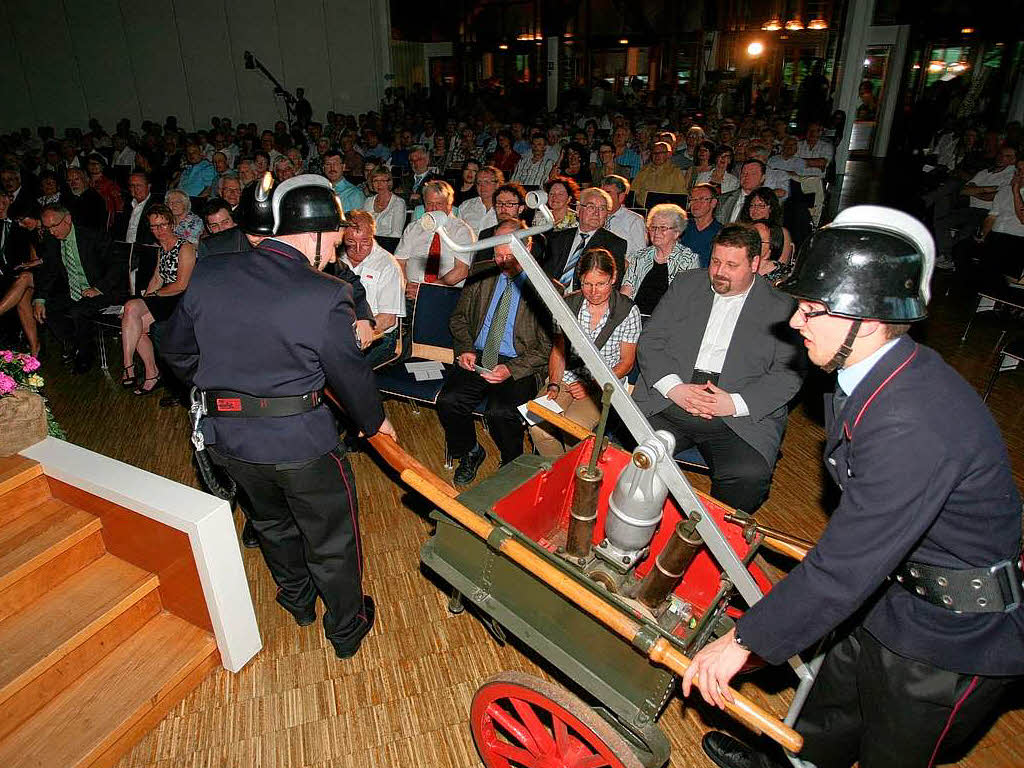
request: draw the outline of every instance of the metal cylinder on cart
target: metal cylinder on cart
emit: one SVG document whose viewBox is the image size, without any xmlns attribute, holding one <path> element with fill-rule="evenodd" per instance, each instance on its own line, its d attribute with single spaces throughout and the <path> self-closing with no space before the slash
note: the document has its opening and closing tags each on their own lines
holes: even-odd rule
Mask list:
<svg viewBox="0 0 1024 768">
<path fill-rule="evenodd" d="M 641 582 L 637 591 L 637 599 L 644 605 L 653 610 L 659 607 L 681 582 L 686 570 L 699 551 L 703 543 L 701 537 L 696 531 L 696 520 L 689 519 L 678 522 L 665 546 L 657 556 L 654 565 Z"/>
<path fill-rule="evenodd" d="M 592 473 L 588 465 L 581 465 L 576 470 L 574 477 L 574 486 L 567 534 L 566 551 L 569 556 L 581 559 L 587 559 L 591 553 L 593 533 L 597 520 L 598 497 L 603 478 L 603 471 L 599 468 L 595 468 Z"/>
</svg>

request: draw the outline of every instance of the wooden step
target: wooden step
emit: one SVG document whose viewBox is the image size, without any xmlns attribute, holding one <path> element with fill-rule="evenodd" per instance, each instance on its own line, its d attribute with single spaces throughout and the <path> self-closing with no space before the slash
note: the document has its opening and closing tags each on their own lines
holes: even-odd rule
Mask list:
<svg viewBox="0 0 1024 768">
<path fill-rule="evenodd" d="M 15 455 L 7 457 L 0 457 L 0 495 L 4 494 L 16 487 L 42 474 L 42 466 L 34 460 Z"/>
<path fill-rule="evenodd" d="M 5 525 L 15 518 L 34 507 L 45 502 L 52 497 L 46 476 L 38 475 L 0 495 L 0 526 Z"/>
<path fill-rule="evenodd" d="M 110 555 L 106 555 L 84 568 L 61 584 L 0 624 L 0 711 L 9 699 L 89 641 L 122 614 L 157 589 L 159 581 L 155 575 Z M 121 638 L 106 637 L 106 642 L 116 644 Z"/>
<path fill-rule="evenodd" d="M 112 765 L 220 662 L 215 642 L 210 634 L 168 613 L 160 613 L 124 642 L 63 693 L 29 719 L 14 733 L 0 743 L 0 766 L 7 768 L 96 768 Z"/>
<path fill-rule="evenodd" d="M 0 593 L 38 569 L 48 565 L 61 555 L 101 529 L 101 522 L 99 518 L 55 499 L 50 499 L 18 516 L 0 528 Z"/>
</svg>

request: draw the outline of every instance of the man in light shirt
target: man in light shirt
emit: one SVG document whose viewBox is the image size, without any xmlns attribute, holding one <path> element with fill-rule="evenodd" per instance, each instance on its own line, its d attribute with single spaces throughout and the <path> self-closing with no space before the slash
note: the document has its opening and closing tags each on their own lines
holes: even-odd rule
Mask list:
<svg viewBox="0 0 1024 768">
<path fill-rule="evenodd" d="M 804 175 L 823 176 L 834 155 L 834 149 L 831 143 L 822 139 L 822 127 L 818 122 L 813 122 L 808 125 L 805 139 L 799 142 L 797 150 L 798 156 L 806 161 L 807 171 Z"/>
<path fill-rule="evenodd" d="M 149 207 L 160 201 L 153 198 L 150 180 L 146 172 L 138 171 L 130 174 L 128 187 L 131 195 L 130 207 L 116 215 L 112 234 L 115 239 L 130 243 L 138 243 L 144 245 L 152 245 L 157 242 L 150 228 L 147 215 Z"/>
<path fill-rule="evenodd" d="M 421 221 L 413 221 L 405 229 L 394 255 L 403 270 L 406 281 L 406 296 L 409 302 L 415 302 L 421 282 L 433 282 L 462 287 L 474 259 L 472 253 L 454 253 L 441 239 L 438 233 L 423 227 Z M 423 198 L 426 213 L 438 212 L 445 215 L 444 230 L 457 244 L 471 244 L 476 239 L 468 224 L 451 214 L 454 200 L 454 190 L 446 181 L 433 180 L 426 183 L 423 188 Z"/>
<path fill-rule="evenodd" d="M 626 255 L 628 259 L 634 252 L 647 247 L 647 236 L 646 223 L 644 217 L 624 207 L 623 204 L 630 190 L 630 184 L 628 180 L 621 176 L 613 174 L 604 177 L 601 181 L 601 188 L 611 196 L 612 205 L 604 224 L 605 228 L 626 241 L 627 245 Z"/>
<path fill-rule="evenodd" d="M 541 185 L 547 180 L 554 162 L 546 156 L 547 144 L 544 135 L 535 132 L 531 138 L 531 153 L 522 157 L 516 167 L 511 180 L 528 187 L 536 187 Z"/>
<path fill-rule="evenodd" d="M 476 183 L 478 195 L 465 201 L 460 207 L 460 216 L 473 230 L 478 235 L 482 230 L 496 226 L 498 220 L 496 211 L 494 207 L 494 198 L 497 188 L 504 183 L 504 177 L 501 171 L 493 166 L 484 166 L 477 172 Z"/>
<path fill-rule="evenodd" d="M 780 292 L 759 276 L 761 242 L 757 232 L 743 225 L 729 225 L 714 238 L 710 270 L 690 270 L 677 275 L 643 331 L 638 344 L 639 379 L 633 396 L 654 429 L 665 429 L 675 436 L 677 453 L 695 445 L 712 469 L 711 496 L 748 514 L 756 511 L 766 498 L 788 415 L 787 404 L 800 391 L 807 358 L 787 321 L 796 304 L 792 298 Z"/>
<path fill-rule="evenodd" d="M 365 211 L 349 211 L 347 216 L 350 226 L 345 229 L 343 238 L 344 248 L 343 262 L 348 265 L 359 278 L 366 292 L 366 299 L 374 316 L 374 342 L 362 351 L 370 367 L 376 367 L 394 359 L 399 336 L 398 331 L 400 319 L 406 316 L 405 283 L 401 268 L 395 258 L 374 240 L 375 222 L 372 214 Z"/>
</svg>

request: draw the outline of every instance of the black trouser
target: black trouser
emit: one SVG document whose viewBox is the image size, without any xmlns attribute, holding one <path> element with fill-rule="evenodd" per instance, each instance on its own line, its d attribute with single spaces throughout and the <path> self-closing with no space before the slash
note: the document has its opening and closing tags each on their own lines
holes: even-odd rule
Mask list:
<svg viewBox="0 0 1024 768">
<path fill-rule="evenodd" d="M 535 375 L 518 379 L 510 378 L 499 384 L 488 383 L 476 371 L 468 371 L 457 365 L 451 369 L 439 394 L 437 404 L 439 419 L 444 430 L 449 453 L 457 457 L 465 455 L 477 444 L 473 412 L 486 397 L 488 401 L 485 416 L 490 433 L 500 450 L 502 464 L 508 463 L 523 453 L 524 424 L 517 407 L 535 397 L 538 384 Z"/>
<path fill-rule="evenodd" d="M 862 768 L 930 768 L 941 753 L 964 744 L 1000 700 L 1001 695 L 1016 679 L 958 674 L 895 654 L 876 640 L 867 630 L 860 626 L 829 651 L 795 727 L 804 736 L 804 747 L 798 756 L 820 768 L 847 768 L 857 760 Z"/>
<path fill-rule="evenodd" d="M 45 301 L 46 323 L 61 343 L 65 345 L 73 345 L 80 355 L 89 356 L 93 353 L 96 331 L 93 322 L 101 310 L 108 306 L 118 303 L 112 296 L 102 294 L 74 301 L 68 296 L 50 296 Z"/>
<path fill-rule="evenodd" d="M 712 481 L 711 494 L 714 498 L 736 509 L 751 513 L 755 512 L 766 498 L 769 490 L 772 470 L 762 455 L 730 429 L 721 416 L 708 419 L 692 415 L 673 403 L 664 410 L 650 417 L 649 421 L 653 429 L 669 431 L 675 438 L 677 452 L 696 446 L 709 467 Z"/>
<path fill-rule="evenodd" d="M 364 620 L 363 607 L 361 548 L 357 518 L 357 502 L 353 473 L 342 449 L 335 449 L 317 458 L 302 463 L 260 464 L 245 462 L 218 452 L 212 446 L 209 451 L 214 462 L 225 470 L 245 492 L 251 504 L 248 511 L 268 567 L 279 588 L 278 602 L 294 613 L 300 613 L 312 606 L 319 595 L 327 609 L 323 617 L 325 634 L 329 639 L 343 641 L 356 632 Z"/>
</svg>

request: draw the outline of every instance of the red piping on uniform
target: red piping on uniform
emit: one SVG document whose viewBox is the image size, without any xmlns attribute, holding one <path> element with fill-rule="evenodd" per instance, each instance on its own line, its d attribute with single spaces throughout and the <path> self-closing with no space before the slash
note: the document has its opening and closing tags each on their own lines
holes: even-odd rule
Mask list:
<svg viewBox="0 0 1024 768">
<path fill-rule="evenodd" d="M 283 252 L 261 243 L 258 248 L 269 251 L 293 260 L 299 260 L 296 257 L 290 254 Z"/>
<path fill-rule="evenodd" d="M 342 479 L 345 485 L 349 504 L 350 517 L 352 522 L 354 536 L 357 554 L 357 567 L 360 577 L 360 583 L 362 578 L 362 561 L 360 540 L 360 536 L 357 522 L 354 511 L 354 500 L 352 496 L 351 489 L 342 465 L 340 461 L 332 450 L 329 454 L 337 465 Z M 367 620 L 364 610 L 365 603 L 360 594 L 360 610 L 356 615 L 365 621 Z"/>
<path fill-rule="evenodd" d="M 952 710 L 945 726 L 937 741 L 929 762 L 927 768 L 931 768 L 934 764 L 942 742 L 950 729 L 957 714 L 959 709 L 973 691 L 977 686 L 979 677 L 974 675 L 967 689 L 954 706 Z"/>
<path fill-rule="evenodd" d="M 919 348 L 916 343 L 912 354 L 889 375 L 876 389 L 868 398 L 856 417 L 853 422 L 853 428 L 856 428 L 866 410 L 876 397 L 891 381 L 895 377 L 913 360 L 917 353 Z M 848 441 L 852 439 L 852 431 L 849 426 L 848 422 L 844 422 L 844 431 Z"/>
</svg>

